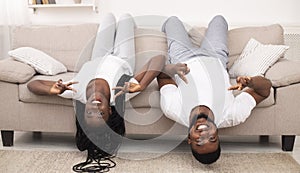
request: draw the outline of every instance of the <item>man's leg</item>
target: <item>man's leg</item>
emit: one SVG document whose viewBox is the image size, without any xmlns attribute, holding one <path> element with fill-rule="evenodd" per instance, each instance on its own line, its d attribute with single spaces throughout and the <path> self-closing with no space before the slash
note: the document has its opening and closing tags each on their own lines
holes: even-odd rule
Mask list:
<svg viewBox="0 0 300 173">
<path fill-rule="evenodd" d="M 193 50 L 195 47 L 191 41 L 185 28 L 183 24 L 177 17 L 173 16 L 166 20 L 162 27 L 162 31 L 166 33 L 168 45 L 168 49 L 169 59 L 170 63 L 177 63 L 187 59 L 193 56 L 194 56 Z"/>
<path fill-rule="evenodd" d="M 108 53 L 112 53 L 113 51 L 114 40 L 116 27 L 116 22 L 115 18 L 113 14 L 109 13 L 103 17 L 103 19 L 99 26 L 95 42 L 93 49 L 92 56 L 91 60 L 92 59 L 99 57 L 102 57 Z"/>
<path fill-rule="evenodd" d="M 135 66 L 135 44 L 134 33 L 136 26 L 134 20 L 131 15 L 127 14 L 125 14 L 120 17 L 117 28 L 115 41 L 114 48 L 114 52 L 113 54 L 123 59 L 128 62 L 134 72 Z"/>
<path fill-rule="evenodd" d="M 209 24 L 203 41 L 201 45 L 201 50 L 208 53 L 211 57 L 212 56 L 216 57 L 220 59 L 225 68 L 228 61 L 228 54 L 227 41 L 228 25 L 226 21 L 223 16 L 218 15 L 213 18 Z"/>
</svg>

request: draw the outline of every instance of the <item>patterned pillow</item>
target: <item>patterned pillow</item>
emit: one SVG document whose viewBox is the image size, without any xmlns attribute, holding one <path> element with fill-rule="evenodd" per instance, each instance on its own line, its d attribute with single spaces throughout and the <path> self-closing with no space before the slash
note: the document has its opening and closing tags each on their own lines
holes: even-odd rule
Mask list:
<svg viewBox="0 0 300 173">
<path fill-rule="evenodd" d="M 14 50 L 9 51 L 8 54 L 16 60 L 30 65 L 31 66 L 38 72 L 41 74 L 48 75 L 55 75 L 59 73 L 65 72 L 68 70 L 67 69 L 64 65 L 47 54 L 39 50 L 35 49 L 31 47 L 21 47 Z"/>
<path fill-rule="evenodd" d="M 251 38 L 236 61 L 234 62 L 232 66 L 229 70 L 230 77 L 245 76 L 256 76 L 258 75 L 263 76 L 268 69 L 282 56 L 289 47 L 284 45 L 272 45 L 270 44 L 266 45 L 262 44 L 254 39 L 252 38 Z"/>
</svg>

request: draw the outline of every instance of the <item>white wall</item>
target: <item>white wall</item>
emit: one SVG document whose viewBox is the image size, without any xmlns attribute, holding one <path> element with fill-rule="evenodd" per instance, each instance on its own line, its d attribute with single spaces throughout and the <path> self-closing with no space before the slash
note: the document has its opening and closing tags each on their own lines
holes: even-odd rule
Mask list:
<svg viewBox="0 0 300 173">
<path fill-rule="evenodd" d="M 79 8 L 43 9 L 37 10 L 36 13 L 30 13 L 30 19 L 33 24 L 57 24 L 72 23 L 95 22 L 99 22 L 102 15 L 108 12 L 114 13 L 117 17 L 124 13 L 130 13 L 135 16 L 148 15 L 156 15 L 167 16 L 176 15 L 189 24 L 194 25 L 206 25 L 213 16 L 217 14 L 221 14 L 225 16 L 231 26 L 250 25 L 262 25 L 275 23 L 279 23 L 285 26 L 300 26 L 300 0 L 208 0 L 202 1 L 204 0 L 96 0 L 99 8 L 99 13 L 96 13 L 89 9 L 85 8 L 81 9 Z"/>
</svg>

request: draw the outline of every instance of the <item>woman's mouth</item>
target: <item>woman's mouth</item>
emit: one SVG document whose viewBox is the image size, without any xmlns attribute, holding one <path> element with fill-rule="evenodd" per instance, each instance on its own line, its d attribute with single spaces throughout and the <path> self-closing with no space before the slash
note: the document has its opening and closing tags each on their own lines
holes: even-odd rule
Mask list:
<svg viewBox="0 0 300 173">
<path fill-rule="evenodd" d="M 101 99 L 99 98 L 96 99 L 91 102 L 94 104 L 98 104 L 102 103 Z"/>
</svg>

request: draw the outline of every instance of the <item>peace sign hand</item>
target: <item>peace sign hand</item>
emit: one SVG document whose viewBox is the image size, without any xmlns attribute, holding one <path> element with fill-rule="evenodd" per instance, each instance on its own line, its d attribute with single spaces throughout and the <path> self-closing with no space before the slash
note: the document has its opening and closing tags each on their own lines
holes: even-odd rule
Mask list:
<svg viewBox="0 0 300 173">
<path fill-rule="evenodd" d="M 230 90 L 241 90 L 248 86 L 250 86 L 248 85 L 252 82 L 252 78 L 248 76 L 238 76 L 236 80 L 237 84 L 232 86 L 227 89 Z"/>
<path fill-rule="evenodd" d="M 117 86 L 111 89 L 114 90 L 120 90 L 116 95 L 115 93 L 114 99 L 119 96 L 123 94 L 128 93 L 140 92 L 142 87 L 140 86 L 142 85 L 130 82 L 125 82 L 124 86 Z"/>
<path fill-rule="evenodd" d="M 66 90 L 70 90 L 74 92 L 78 92 L 73 88 L 71 86 L 71 85 L 79 83 L 77 82 L 69 82 L 65 84 L 64 85 L 62 79 L 59 79 L 58 81 L 54 83 L 52 87 L 50 89 L 50 93 L 53 94 L 61 94 Z"/>
</svg>

